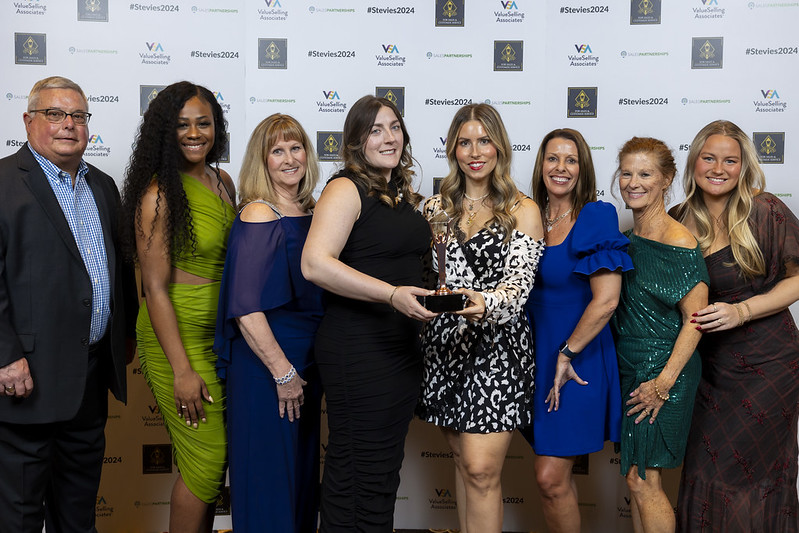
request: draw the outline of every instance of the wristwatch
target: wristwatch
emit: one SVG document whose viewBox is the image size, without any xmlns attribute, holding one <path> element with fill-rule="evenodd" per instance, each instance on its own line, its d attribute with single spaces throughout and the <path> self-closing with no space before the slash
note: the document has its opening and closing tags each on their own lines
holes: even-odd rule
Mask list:
<svg viewBox="0 0 799 533">
<path fill-rule="evenodd" d="M 567 340 L 566 342 L 565 340 L 562 345 L 561 345 L 559 349 L 559 353 L 563 353 L 565 355 L 570 359 L 572 359 L 579 354 L 574 352 L 569 348 Z"/>
</svg>

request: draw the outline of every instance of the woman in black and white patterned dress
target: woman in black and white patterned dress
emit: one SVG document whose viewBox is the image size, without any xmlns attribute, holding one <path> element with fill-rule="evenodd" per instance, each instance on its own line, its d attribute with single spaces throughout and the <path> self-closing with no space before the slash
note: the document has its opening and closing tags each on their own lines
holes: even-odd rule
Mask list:
<svg viewBox="0 0 799 533">
<path fill-rule="evenodd" d="M 450 218 L 451 236 L 446 248 L 446 273 L 448 285 L 469 298 L 464 311 L 441 314 L 426 326 L 423 336 L 425 357 L 422 395 L 419 410 L 422 419 L 440 426 L 454 454 L 459 518 L 462 530 L 470 532 L 500 532 L 502 524 L 501 470 L 513 430 L 532 423 L 532 409 L 534 364 L 530 327 L 523 308 L 533 284 L 539 258 L 543 249 L 543 229 L 539 209 L 533 201 L 519 192 L 510 176 L 511 147 L 503 122 L 495 109 L 488 104 L 471 104 L 457 111 L 449 130 L 446 149 L 451 171 L 441 184 L 441 194 L 429 198 L 422 209 L 428 220 L 444 211 Z"/>
</svg>

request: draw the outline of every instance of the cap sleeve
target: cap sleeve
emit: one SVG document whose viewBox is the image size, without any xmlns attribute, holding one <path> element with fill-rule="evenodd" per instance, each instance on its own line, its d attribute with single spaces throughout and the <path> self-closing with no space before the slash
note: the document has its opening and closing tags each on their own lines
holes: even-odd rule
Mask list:
<svg viewBox="0 0 799 533">
<path fill-rule="evenodd" d="M 230 361 L 231 342 L 239 333 L 235 318 L 255 312 L 272 310 L 288 303 L 293 299 L 290 268 L 285 243 L 285 236 L 280 220 L 256 223 L 246 223 L 236 218 L 230 234 L 225 265 L 220 287 L 220 291 L 214 348 L 219 358 L 218 367 L 222 370 Z M 220 376 L 224 377 L 224 372 L 220 369 Z"/>
<path fill-rule="evenodd" d="M 785 276 L 786 267 L 790 264 L 794 266 L 799 266 L 799 220 L 781 200 L 772 194 L 768 193 L 762 193 L 754 198 L 755 203 L 751 220 L 752 229 L 763 254 L 766 265 L 766 274 L 765 285 L 761 290 L 768 290 Z"/>
<path fill-rule="evenodd" d="M 619 230 L 618 217 L 614 206 L 605 202 L 598 201 L 586 204 L 581 211 L 573 229 L 574 235 L 572 241 L 573 250 L 578 259 L 574 272 L 579 274 L 590 275 L 602 269 L 627 271 L 633 269 L 633 263 L 627 252 L 629 241 Z"/>
</svg>

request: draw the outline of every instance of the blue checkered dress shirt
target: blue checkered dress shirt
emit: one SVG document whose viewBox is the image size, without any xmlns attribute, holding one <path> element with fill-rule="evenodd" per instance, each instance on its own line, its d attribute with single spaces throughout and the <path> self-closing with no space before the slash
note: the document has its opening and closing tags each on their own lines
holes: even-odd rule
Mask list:
<svg viewBox="0 0 799 533">
<path fill-rule="evenodd" d="M 105 333 L 110 315 L 110 283 L 105 245 L 98 210 L 93 193 L 85 178 L 89 168 L 85 161 L 81 160 L 73 190 L 71 176 L 38 153 L 28 144 L 30 150 L 44 172 L 66 218 L 91 280 L 92 288 L 92 316 L 89 342 L 93 344 L 102 338 Z"/>
</svg>

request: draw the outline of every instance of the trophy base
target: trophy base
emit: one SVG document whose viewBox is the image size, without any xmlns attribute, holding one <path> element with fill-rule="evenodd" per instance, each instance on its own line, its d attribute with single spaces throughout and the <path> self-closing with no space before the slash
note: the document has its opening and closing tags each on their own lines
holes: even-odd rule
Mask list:
<svg viewBox="0 0 799 533">
<path fill-rule="evenodd" d="M 461 294 L 447 294 L 443 295 L 434 295 L 419 297 L 420 302 L 424 307 L 430 311 L 439 313 L 442 312 L 450 312 L 462 310 L 464 308 L 466 299 L 465 295 Z"/>
</svg>

